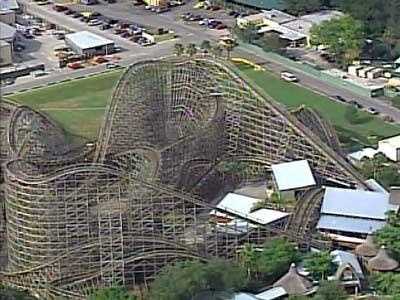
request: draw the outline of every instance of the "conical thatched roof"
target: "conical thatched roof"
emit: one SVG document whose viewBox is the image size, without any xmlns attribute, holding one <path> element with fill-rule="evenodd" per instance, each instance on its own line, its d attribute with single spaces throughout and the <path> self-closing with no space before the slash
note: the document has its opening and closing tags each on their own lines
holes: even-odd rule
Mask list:
<svg viewBox="0 0 400 300">
<path fill-rule="evenodd" d="M 365 242 L 359 245 L 355 248 L 355 251 L 356 255 L 366 257 L 372 257 L 376 256 L 378 252 L 378 248 L 375 245 L 373 241 L 373 236 L 369 234 L 366 239 Z"/>
<path fill-rule="evenodd" d="M 392 271 L 398 268 L 399 264 L 398 262 L 390 257 L 389 256 L 384 246 L 382 246 L 379 250 L 377 255 L 369 260 L 368 262 L 368 266 L 371 270 L 378 271 Z"/>
<path fill-rule="evenodd" d="M 275 287 L 281 287 L 286 291 L 288 295 L 301 295 L 306 294 L 312 290 L 313 286 L 313 284 L 305 277 L 298 274 L 295 264 L 292 264 L 287 274 L 286 274 L 272 285 Z"/>
</svg>

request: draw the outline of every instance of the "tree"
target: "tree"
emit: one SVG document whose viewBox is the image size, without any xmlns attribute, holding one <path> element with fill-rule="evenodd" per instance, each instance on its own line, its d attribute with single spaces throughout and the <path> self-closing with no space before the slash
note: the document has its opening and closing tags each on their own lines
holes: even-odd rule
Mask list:
<svg viewBox="0 0 400 300">
<path fill-rule="evenodd" d="M 285 239 L 280 238 L 276 238 L 266 242 L 264 246 L 257 259 L 258 271 L 265 281 L 273 282 L 274 281 L 285 273 L 289 268 L 291 263 L 298 261 L 299 257 L 298 253 L 294 245 Z"/>
<path fill-rule="evenodd" d="M 3 286 L 4 285 L 0 285 L 0 299 L 3 300 L 36 300 L 36 298 L 28 294 L 27 292 L 12 288 Z"/>
<path fill-rule="evenodd" d="M 237 45 L 235 42 L 225 42 L 223 46 L 227 53 L 227 58 L 230 59 L 231 53 Z"/>
<path fill-rule="evenodd" d="M 105 288 L 97 290 L 91 295 L 88 298 L 88 300 L 107 300 L 111 299 L 116 300 L 136 300 L 137 298 L 136 296 L 130 295 L 126 289 L 122 287 L 112 287 L 110 288 Z"/>
<path fill-rule="evenodd" d="M 218 44 L 217 44 L 213 46 L 211 50 L 213 54 L 215 57 L 219 57 L 221 56 L 223 51 L 222 47 Z"/>
<path fill-rule="evenodd" d="M 180 56 L 184 53 L 184 49 L 183 45 L 179 43 L 175 43 L 174 48 L 174 54 L 178 56 Z"/>
<path fill-rule="evenodd" d="M 310 298 L 306 296 L 300 295 L 292 295 L 287 299 L 292 300 L 309 300 Z"/>
<path fill-rule="evenodd" d="M 273 51 L 277 52 L 284 47 L 284 45 L 281 40 L 278 34 L 274 33 L 267 33 L 261 38 L 256 43 L 266 51 Z"/>
<path fill-rule="evenodd" d="M 205 52 L 209 52 L 211 48 L 211 44 L 209 40 L 203 40 L 203 41 L 200 46 L 201 49 Z"/>
<path fill-rule="evenodd" d="M 183 300 L 192 299 L 199 294 L 206 293 L 209 295 L 216 295 L 221 291 L 232 293 L 241 289 L 247 284 L 246 276 L 246 272 L 244 268 L 229 261 L 219 259 L 215 259 L 207 263 L 203 263 L 198 261 L 181 262 L 174 265 L 165 267 L 151 285 L 149 299 L 154 300 Z"/>
<path fill-rule="evenodd" d="M 320 252 L 316 252 L 312 253 L 305 258 L 304 263 L 305 268 L 309 271 L 312 277 L 316 280 L 323 280 L 327 279 L 327 277 L 333 273 L 334 266 L 329 251 L 322 251 Z"/>
<path fill-rule="evenodd" d="M 239 40 L 246 43 L 253 43 L 258 37 L 257 28 L 254 24 L 250 24 L 242 28 L 236 25 L 233 29 L 233 32 L 238 39 Z"/>
<path fill-rule="evenodd" d="M 319 25 L 315 25 L 310 29 L 311 37 L 311 44 L 316 45 L 323 45 L 327 46 L 331 54 L 335 55 L 342 63 L 344 66 L 350 63 L 355 59 L 359 57 L 363 43 L 364 33 L 362 23 L 349 16 L 345 16 L 340 18 L 335 18 L 331 20 L 323 22 Z"/>
<path fill-rule="evenodd" d="M 191 43 L 192 44 L 188 44 L 186 48 L 186 52 L 185 50 L 186 54 L 187 54 L 191 57 L 195 55 L 197 53 L 197 49 L 195 44 Z"/>
<path fill-rule="evenodd" d="M 379 245 L 384 245 L 391 251 L 393 255 L 396 259 L 400 259 L 400 216 L 393 212 L 389 212 L 387 220 L 387 224 L 382 228 L 376 231 L 374 235 L 376 240 Z"/>
<path fill-rule="evenodd" d="M 321 9 L 323 5 L 323 1 L 319 0 L 285 0 L 285 5 L 286 9 L 289 13 L 297 15 L 317 11 Z"/>
<path fill-rule="evenodd" d="M 345 300 L 349 297 L 348 296 L 345 291 L 339 283 L 335 281 L 324 281 L 320 282 L 319 287 L 316 294 L 313 298 L 313 300 Z"/>
<path fill-rule="evenodd" d="M 377 290 L 379 294 L 383 295 L 390 296 L 400 297 L 400 274 L 398 273 L 390 272 L 386 272 L 384 273 L 376 273 L 371 276 L 370 281 L 371 285 Z"/>
<path fill-rule="evenodd" d="M 251 280 L 254 276 L 257 280 L 258 265 L 257 260 L 258 262 L 258 254 L 257 252 L 251 244 L 246 244 L 242 251 L 240 252 L 239 257 L 239 261 L 241 266 L 246 269 L 247 273 L 247 280 Z"/>
</svg>

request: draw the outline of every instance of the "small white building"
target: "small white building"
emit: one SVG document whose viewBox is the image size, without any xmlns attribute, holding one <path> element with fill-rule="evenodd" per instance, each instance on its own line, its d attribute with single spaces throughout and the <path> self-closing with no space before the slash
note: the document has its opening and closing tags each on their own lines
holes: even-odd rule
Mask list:
<svg viewBox="0 0 400 300">
<path fill-rule="evenodd" d="M 87 31 L 78 32 L 65 35 L 65 41 L 66 45 L 70 47 L 76 54 L 92 56 L 93 55 L 106 55 L 112 52 L 115 46 L 114 41 L 107 39 L 103 37 Z"/>
<path fill-rule="evenodd" d="M 288 213 L 270 209 L 263 208 L 252 211 L 253 207 L 262 200 L 254 198 L 233 193 L 229 193 L 218 203 L 217 207 L 224 210 L 229 213 L 234 214 L 239 217 L 233 217 L 230 215 L 213 209 L 210 213 L 210 216 L 216 217 L 219 225 L 222 225 L 221 229 L 227 232 L 227 230 L 233 234 L 238 234 L 247 232 L 251 228 L 258 227 L 240 218 L 241 217 L 248 219 L 263 225 L 272 225 L 275 227 L 284 227 L 290 214 Z"/>
<path fill-rule="evenodd" d="M 400 160 L 400 135 L 385 139 L 378 142 L 378 151 L 382 153 L 389 159 L 396 162 Z"/>
<path fill-rule="evenodd" d="M 279 191 L 288 191 L 302 189 L 309 187 L 315 186 L 316 182 L 309 164 L 307 160 L 300 160 L 296 161 L 288 162 L 285 163 L 275 164 L 271 166 L 275 182 Z"/>
<path fill-rule="evenodd" d="M 379 151 L 378 150 L 373 148 L 368 147 L 361 150 L 354 152 L 348 154 L 347 157 L 353 164 L 357 164 L 360 163 L 363 158 L 365 158 L 372 159 L 375 155 L 379 153 Z"/>
</svg>

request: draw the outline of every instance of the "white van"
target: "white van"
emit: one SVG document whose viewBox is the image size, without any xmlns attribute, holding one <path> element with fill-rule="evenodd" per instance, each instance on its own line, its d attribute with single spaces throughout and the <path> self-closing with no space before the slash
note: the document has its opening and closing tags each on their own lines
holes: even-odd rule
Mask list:
<svg viewBox="0 0 400 300">
<path fill-rule="evenodd" d="M 293 74 L 289 72 L 281 72 L 281 79 L 282 79 L 289 82 L 296 82 L 298 81 L 297 77 Z"/>
</svg>

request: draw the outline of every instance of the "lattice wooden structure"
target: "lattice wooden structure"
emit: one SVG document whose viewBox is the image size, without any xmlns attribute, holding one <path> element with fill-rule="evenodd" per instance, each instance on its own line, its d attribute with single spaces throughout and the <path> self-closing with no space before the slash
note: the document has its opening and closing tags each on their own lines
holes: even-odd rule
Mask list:
<svg viewBox="0 0 400 300">
<path fill-rule="evenodd" d="M 208 174 L 217 166 L 226 162 L 246 162 L 258 177 L 261 171 L 268 172 L 271 164 L 299 159 L 308 159 L 315 173 L 322 181 L 339 183 L 345 186 L 365 186 L 362 179 L 342 157 L 326 144 L 337 146 L 337 140 L 333 132 L 315 113 L 305 112 L 298 119 L 283 108 L 267 95 L 247 83 L 235 68 L 227 63 L 206 57 L 183 58 L 142 61 L 128 68 L 117 85 L 93 154 L 89 148 L 70 145 L 61 129 L 44 116 L 25 107 L 19 107 L 8 102 L 1 104 L 1 139 L 5 144 L 0 157 L 4 164 L 5 205 L 8 248 L 8 267 L 0 276 L 8 284 L 28 289 L 46 299 L 61 296 L 80 300 L 93 287 L 121 284 L 134 285 L 150 280 L 164 265 L 180 259 L 196 258 L 205 260 L 215 256 L 233 258 L 244 243 L 261 244 L 272 235 L 284 235 L 297 242 L 319 243 L 293 231 L 265 226 L 256 220 L 217 208 L 204 198 L 194 192 L 199 185 L 207 185 Z M 235 221 L 222 225 L 209 217 L 212 209 L 223 213 Z"/>
</svg>

